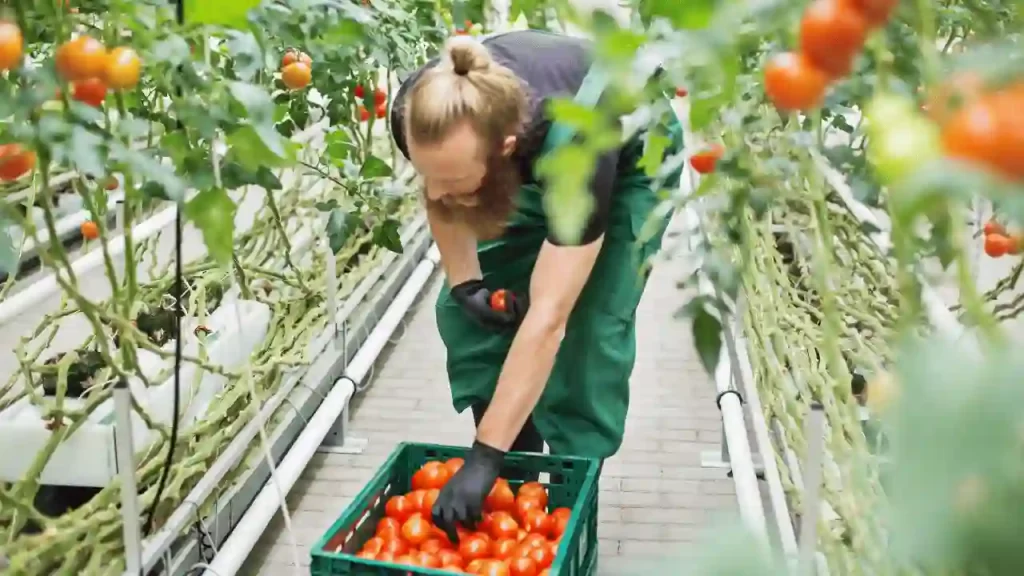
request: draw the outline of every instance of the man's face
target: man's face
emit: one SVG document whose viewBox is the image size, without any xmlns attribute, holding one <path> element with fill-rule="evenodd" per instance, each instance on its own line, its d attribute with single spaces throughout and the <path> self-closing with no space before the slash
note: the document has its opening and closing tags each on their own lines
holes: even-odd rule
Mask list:
<svg viewBox="0 0 1024 576">
<path fill-rule="evenodd" d="M 482 238 L 493 237 L 500 233 L 513 209 L 514 200 L 521 184 L 521 177 L 517 167 L 510 157 L 516 142 L 515 136 L 510 136 L 499 146 L 487 147 L 467 123 L 455 128 L 450 135 L 439 143 L 428 145 L 417 145 L 414 141 L 409 141 L 409 151 L 412 163 L 424 180 L 427 202 L 441 208 L 441 212 L 469 224 Z"/>
</svg>

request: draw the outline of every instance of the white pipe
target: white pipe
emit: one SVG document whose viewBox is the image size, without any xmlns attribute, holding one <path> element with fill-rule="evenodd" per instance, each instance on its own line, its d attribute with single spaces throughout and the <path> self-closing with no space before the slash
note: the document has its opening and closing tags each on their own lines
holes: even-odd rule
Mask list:
<svg viewBox="0 0 1024 576">
<path fill-rule="evenodd" d="M 278 467 L 274 476 L 260 492 L 233 530 L 203 575 L 207 576 L 233 576 L 237 574 L 281 505 L 281 500 L 290 491 L 337 420 L 343 413 L 357 385 L 362 383 L 392 335 L 430 278 L 436 266 L 436 260 L 432 253 L 422 260 L 389 306 L 363 345 L 350 362 L 344 376 L 338 381 L 311 418 Z"/>
<path fill-rule="evenodd" d="M 804 469 L 804 489 L 799 548 L 798 572 L 799 576 L 814 576 L 815 556 L 817 549 L 817 529 L 821 516 L 821 491 L 824 457 L 824 413 L 821 404 L 815 403 L 810 408 L 805 421 L 805 437 L 807 441 L 807 451 Z"/>
<path fill-rule="evenodd" d="M 722 417 L 723 429 L 735 486 L 735 490 L 740 514 L 745 526 L 757 536 L 767 543 L 766 521 L 743 412 L 741 397 L 733 384 L 735 378 L 742 378 L 742 372 L 735 374 L 730 349 L 735 343 L 731 333 L 721 353 L 714 379 L 719 395 L 719 406 Z M 731 322 L 725 322 L 722 329 L 732 331 Z"/>
</svg>

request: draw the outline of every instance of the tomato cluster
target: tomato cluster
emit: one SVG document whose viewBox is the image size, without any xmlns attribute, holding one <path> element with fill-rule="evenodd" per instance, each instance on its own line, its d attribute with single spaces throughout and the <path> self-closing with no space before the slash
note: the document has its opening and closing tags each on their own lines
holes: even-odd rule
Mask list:
<svg viewBox="0 0 1024 576">
<path fill-rule="evenodd" d="M 360 558 L 439 569 L 453 573 L 489 576 L 547 576 L 572 512 L 567 508 L 558 508 L 548 513 L 548 492 L 539 482 L 524 483 L 515 493 L 507 480 L 498 478 L 485 501 L 485 515 L 474 531 L 458 526 L 459 544 L 453 544 L 441 530 L 432 524 L 430 511 L 442 488 L 464 462 L 457 458 L 445 462 L 433 461 L 426 464 L 413 475 L 411 492 L 393 497 L 386 503 L 385 516 L 377 525 L 375 535 L 366 542 L 357 554 Z"/>
<path fill-rule="evenodd" d="M 375 107 L 374 114 L 377 119 L 381 119 L 387 116 L 387 92 L 381 89 L 375 87 L 374 92 L 374 105 Z M 370 120 L 370 113 L 365 106 L 360 105 L 358 109 L 361 123 Z M 354 90 L 354 94 L 357 99 L 361 101 L 365 98 L 365 89 L 362 85 L 357 85 Z"/>
<path fill-rule="evenodd" d="M 55 51 L 55 67 L 62 79 L 72 83 L 71 95 L 73 99 L 95 107 L 101 106 L 105 100 L 109 90 L 126 90 L 134 88 L 139 81 L 142 63 L 137 53 L 129 47 L 119 47 L 109 50 L 99 40 L 87 35 L 81 35 L 61 44 Z"/>
<path fill-rule="evenodd" d="M 295 50 L 288 50 L 282 58 L 281 67 L 281 79 L 283 84 L 290 90 L 299 90 L 308 86 L 312 79 L 312 60 L 308 55 L 303 52 Z"/>
<path fill-rule="evenodd" d="M 998 258 L 1010 254 L 1017 255 L 1024 252 L 1024 237 L 1009 234 L 1004 226 L 992 219 L 984 225 L 984 250 L 987 255 L 994 258 Z"/>
<path fill-rule="evenodd" d="M 830 83 L 850 72 L 856 57 L 863 48 L 869 31 L 886 23 L 899 0 L 814 0 L 806 9 L 800 24 L 800 52 L 787 52 L 775 55 L 766 65 L 764 76 L 766 94 L 778 109 L 790 111 L 806 111 L 819 106 Z"/>
</svg>

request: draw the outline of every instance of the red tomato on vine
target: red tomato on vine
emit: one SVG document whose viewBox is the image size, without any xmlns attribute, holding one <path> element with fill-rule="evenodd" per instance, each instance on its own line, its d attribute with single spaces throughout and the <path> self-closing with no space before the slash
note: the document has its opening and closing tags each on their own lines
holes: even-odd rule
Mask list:
<svg viewBox="0 0 1024 576">
<path fill-rule="evenodd" d="M 1009 253 L 1014 249 L 1014 241 L 1007 236 L 1000 234 L 992 234 L 985 237 L 984 250 L 987 255 L 994 258 L 998 258 L 1004 256 Z"/>
<path fill-rule="evenodd" d="M 983 228 L 983 232 L 986 236 L 994 234 L 1005 234 L 1006 230 L 1004 226 L 998 222 L 994 220 L 990 220 L 986 222 Z"/>
<path fill-rule="evenodd" d="M 864 46 L 869 25 L 864 17 L 852 3 L 853 0 L 814 0 L 805 10 L 800 27 L 800 49 L 807 59 L 819 69 L 835 77 L 842 76 L 850 72 L 854 59 Z"/>
<path fill-rule="evenodd" d="M 724 146 L 718 143 L 713 143 L 706 149 L 702 150 L 691 156 L 690 163 L 694 170 L 700 174 L 707 174 L 713 172 L 718 162 L 724 154 L 725 150 Z"/>
<path fill-rule="evenodd" d="M 57 71 L 65 80 L 72 81 L 84 80 L 98 77 L 103 73 L 106 62 L 106 49 L 101 42 L 89 36 L 83 35 L 75 38 L 60 45 L 55 54 L 55 63 Z"/>
<path fill-rule="evenodd" d="M 4 21 L 0 21 L 0 71 L 11 70 L 21 65 L 23 54 L 23 36 L 21 30 L 16 24 Z"/>
<path fill-rule="evenodd" d="M 281 75 L 282 81 L 286 87 L 292 90 L 297 90 L 307 87 L 311 81 L 311 68 L 303 62 L 298 61 L 285 66 L 282 70 Z"/>
<path fill-rule="evenodd" d="M 134 88 L 139 80 L 141 68 L 141 60 L 133 49 L 126 47 L 117 47 L 107 55 L 103 75 L 109 88 L 116 90 L 124 90 Z"/>
<path fill-rule="evenodd" d="M 5 144 L 0 146 L 0 181 L 6 182 L 16 180 L 29 172 L 35 167 L 36 161 L 36 156 L 34 152 L 26 150 L 21 146 L 17 144 Z"/>
<path fill-rule="evenodd" d="M 853 0 L 853 4 L 858 7 L 870 26 L 876 27 L 885 24 L 892 14 L 898 4 L 899 0 Z"/>
<path fill-rule="evenodd" d="M 73 87 L 72 94 L 73 99 L 93 107 L 100 107 L 103 103 L 107 95 L 107 86 L 103 80 L 94 77 L 76 82 Z"/>
<path fill-rule="evenodd" d="M 823 100 L 828 83 L 828 76 L 812 64 L 805 56 L 790 51 L 774 55 L 765 66 L 764 77 L 764 86 L 766 94 L 776 107 L 784 111 L 805 111 L 818 107 Z"/>
</svg>

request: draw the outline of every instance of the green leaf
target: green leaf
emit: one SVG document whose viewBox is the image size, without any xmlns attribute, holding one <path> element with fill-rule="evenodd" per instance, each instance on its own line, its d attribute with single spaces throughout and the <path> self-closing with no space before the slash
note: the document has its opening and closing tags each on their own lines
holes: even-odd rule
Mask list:
<svg viewBox="0 0 1024 576">
<path fill-rule="evenodd" d="M 232 97 L 243 106 L 248 114 L 247 119 L 250 124 L 256 125 L 266 123 L 273 124 L 274 106 L 272 98 L 264 89 L 259 86 L 243 82 L 230 82 L 229 89 Z"/>
<path fill-rule="evenodd" d="M 644 153 L 637 166 L 643 168 L 648 177 L 655 177 L 665 158 L 665 153 L 671 141 L 669 137 L 665 135 L 663 129 L 654 129 L 649 131 L 646 139 Z"/>
<path fill-rule="evenodd" d="M 393 173 L 392 168 L 383 160 L 373 155 L 369 155 L 360 169 L 359 175 L 364 178 L 375 178 L 390 177 Z"/>
<path fill-rule="evenodd" d="M 695 347 L 702 365 L 709 375 L 714 376 L 720 358 L 722 343 L 722 327 L 720 321 L 702 305 L 694 311 L 692 323 L 692 331 Z"/>
<path fill-rule="evenodd" d="M 378 224 L 373 233 L 372 240 L 375 244 L 395 253 L 402 254 L 404 249 L 401 242 L 400 231 L 400 222 L 389 218 Z"/>
<path fill-rule="evenodd" d="M 261 0 L 182 0 L 184 4 L 184 20 L 190 24 L 201 24 L 218 25 L 233 28 L 242 29 L 248 27 L 248 14 L 250 10 L 258 6 Z"/>
<path fill-rule="evenodd" d="M 4 217 L 0 215 L 0 273 L 12 276 L 17 273 L 19 264 L 24 237 L 24 234 L 20 227 Z"/>
<path fill-rule="evenodd" d="M 75 125 L 72 130 L 67 152 L 73 165 L 81 172 L 91 176 L 98 176 L 105 173 L 104 162 L 99 153 L 104 140 L 98 135 L 81 126 Z"/>
<path fill-rule="evenodd" d="M 328 202 L 322 206 L 318 203 L 317 208 L 322 210 L 327 207 L 330 211 L 326 227 L 329 243 L 332 253 L 336 254 L 342 249 L 361 222 L 359 216 L 336 207 L 328 208 Z"/>
<path fill-rule="evenodd" d="M 232 58 L 233 70 L 240 79 L 247 81 L 253 80 L 258 72 L 263 69 L 263 53 L 255 37 L 250 33 L 246 32 L 228 31 L 227 49 Z"/>
<path fill-rule="evenodd" d="M 284 139 L 271 128 L 269 138 L 264 138 L 267 134 L 251 125 L 243 125 L 227 136 L 227 143 L 230 148 L 228 157 L 249 170 L 255 171 L 262 167 L 286 167 L 294 161 L 295 148 L 293 143 Z"/>
<path fill-rule="evenodd" d="M 209 254 L 219 264 L 224 265 L 230 262 L 233 251 L 233 236 L 236 205 L 224 189 L 212 188 L 201 192 L 185 205 L 185 215 L 202 233 Z"/>
<path fill-rule="evenodd" d="M 649 21 L 656 18 L 664 18 L 670 21 L 676 29 L 704 29 L 710 24 L 719 3 L 717 0 L 693 0 L 686 2 L 681 2 L 677 0 L 646 0 L 640 4 L 640 11 L 644 18 Z"/>
</svg>

